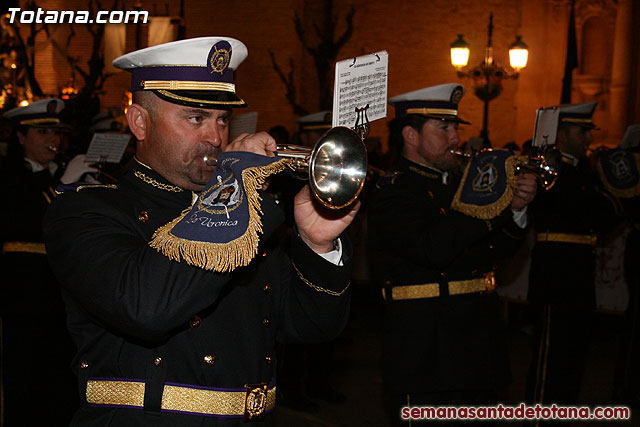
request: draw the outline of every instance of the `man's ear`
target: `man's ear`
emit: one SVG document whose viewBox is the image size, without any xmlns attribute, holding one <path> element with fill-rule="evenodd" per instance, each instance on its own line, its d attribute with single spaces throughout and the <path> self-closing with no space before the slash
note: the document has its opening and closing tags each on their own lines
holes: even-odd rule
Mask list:
<svg viewBox="0 0 640 427">
<path fill-rule="evenodd" d="M 147 127 L 150 122 L 149 112 L 145 108 L 138 104 L 131 104 L 127 109 L 126 115 L 129 126 L 129 128 L 138 141 L 144 141 L 147 134 Z"/>
<path fill-rule="evenodd" d="M 406 125 L 402 130 L 402 135 L 404 140 L 404 144 L 407 145 L 416 145 L 418 138 L 418 132 L 412 126 Z"/>
</svg>

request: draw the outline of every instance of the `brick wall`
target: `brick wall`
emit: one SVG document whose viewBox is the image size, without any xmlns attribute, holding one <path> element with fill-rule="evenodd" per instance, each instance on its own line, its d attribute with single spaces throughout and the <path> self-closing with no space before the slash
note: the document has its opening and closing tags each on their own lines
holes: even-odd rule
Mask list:
<svg viewBox="0 0 640 427">
<path fill-rule="evenodd" d="M 440 83 L 459 82 L 465 85 L 468 91 L 460 106 L 460 115 L 473 123 L 461 128 L 461 139 L 479 135 L 482 125 L 483 103 L 472 94 L 471 81 L 459 79 L 449 61 L 449 44 L 462 32 L 471 47 L 470 67 L 482 61 L 486 42 L 489 11 L 494 13 L 493 47 L 495 60 L 501 65 L 508 66 L 508 47 L 520 33 L 530 49 L 530 61 L 518 80 L 505 80 L 503 93 L 490 104 L 489 133 L 495 147 L 510 141 L 521 143 L 532 136 L 536 108 L 559 103 L 564 61 L 569 2 L 529 0 L 508 1 L 492 0 L 481 2 L 474 0 L 406 0 L 395 2 L 384 0 L 353 0 L 349 2 L 335 2 L 334 14 L 338 24 L 337 34 L 344 32 L 344 18 L 351 4 L 356 8 L 353 36 L 340 53 L 338 60 L 382 50 L 389 51 L 389 97 L 405 92 Z M 295 132 L 294 114 L 284 95 L 284 87 L 272 67 L 268 52 L 273 51 L 281 67 L 288 73 L 290 58 L 294 61 L 299 103 L 312 112 L 319 110 L 316 77 L 312 61 L 298 40 L 293 27 L 294 11 L 299 11 L 313 37 L 311 0 L 241 0 L 229 1 L 185 0 L 186 37 L 224 35 L 241 39 L 249 48 L 249 57 L 240 67 L 236 75 L 237 91 L 249 104 L 247 111 L 259 111 L 258 127 L 260 131 L 281 123 Z M 45 92 L 54 93 L 69 79 L 71 70 L 44 35 L 40 33 L 36 42 L 38 79 Z M 102 99 L 103 107 L 120 105 L 123 93 L 128 88 L 128 73 L 121 72 L 108 79 Z M 85 63 L 90 54 L 91 40 L 85 29 L 78 25 L 71 46 L 72 54 Z M 45 7 L 50 10 L 87 9 L 87 0 L 48 0 Z M 383 119 L 372 124 L 371 135 L 386 140 L 386 124 Z M 127 51 L 135 48 L 135 24 L 127 26 Z M 144 0 L 140 2 L 143 10 L 153 11 L 154 5 L 164 14 L 165 4 Z M 65 25 L 51 25 L 59 40 L 65 37 L 67 29 Z M 179 15 L 179 2 L 166 2 L 169 15 Z M 134 2 L 130 0 L 115 9 L 132 9 Z M 630 122 L 640 122 L 637 106 Z M 143 40 L 147 29 L 142 26 Z M 633 88 L 638 87 L 636 74 Z M 606 133 L 606 122 L 600 125 Z M 390 107 L 389 118 L 395 113 Z"/>
</svg>

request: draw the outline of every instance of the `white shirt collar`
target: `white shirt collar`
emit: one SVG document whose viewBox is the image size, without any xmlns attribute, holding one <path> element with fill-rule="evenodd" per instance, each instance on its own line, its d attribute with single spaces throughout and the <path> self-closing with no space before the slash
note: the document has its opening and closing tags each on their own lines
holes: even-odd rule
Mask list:
<svg viewBox="0 0 640 427">
<path fill-rule="evenodd" d="M 23 159 L 30 164 L 32 172 L 36 173 L 41 171 L 45 169 L 45 167 L 41 165 L 41 164 L 30 159 L 26 157 Z M 57 170 L 58 169 L 58 165 L 54 162 L 49 162 L 48 167 L 49 173 L 53 176 Z"/>
</svg>

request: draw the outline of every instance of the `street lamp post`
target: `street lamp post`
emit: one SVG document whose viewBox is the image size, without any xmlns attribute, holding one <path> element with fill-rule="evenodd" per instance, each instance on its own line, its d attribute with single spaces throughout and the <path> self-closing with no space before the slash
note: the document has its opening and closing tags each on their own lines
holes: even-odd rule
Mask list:
<svg viewBox="0 0 640 427">
<path fill-rule="evenodd" d="M 484 102 L 483 125 L 481 135 L 485 147 L 490 147 L 488 127 L 489 102 L 497 97 L 502 92 L 502 81 L 507 78 L 512 79 L 518 78 L 520 70 L 526 66 L 528 58 L 528 49 L 519 35 L 509 49 L 510 65 L 513 71 L 508 71 L 498 65 L 493 58 L 492 36 L 493 30 L 493 14 L 490 12 L 488 31 L 488 40 L 485 50 L 485 56 L 483 62 L 467 72 L 462 69 L 468 64 L 470 50 L 468 44 L 464 39 L 462 34 L 458 34 L 458 38 L 450 45 L 451 63 L 455 67 L 460 78 L 471 78 L 473 82 L 473 90 L 475 95 Z"/>
</svg>

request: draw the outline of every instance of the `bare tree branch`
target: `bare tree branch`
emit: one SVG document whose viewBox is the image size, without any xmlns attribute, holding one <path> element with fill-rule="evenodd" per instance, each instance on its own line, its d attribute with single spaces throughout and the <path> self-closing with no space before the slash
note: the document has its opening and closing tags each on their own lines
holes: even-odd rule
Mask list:
<svg viewBox="0 0 640 427">
<path fill-rule="evenodd" d="M 351 37 L 353 33 L 353 27 L 354 29 L 353 20 L 355 13 L 355 8 L 352 6 L 348 14 L 345 19 L 347 23 L 347 27 L 344 33 L 338 39 L 335 43 L 337 50 L 341 49 L 344 45 Z"/>
<path fill-rule="evenodd" d="M 345 19 L 346 27 L 344 33 L 335 40 L 336 20 L 333 16 L 333 5 L 332 0 L 324 0 L 322 4 L 324 7 L 319 21 L 314 21 L 307 25 L 313 27 L 318 37 L 319 41 L 316 45 L 312 45 L 308 38 L 308 34 L 298 13 L 294 11 L 294 29 L 305 51 L 310 54 L 314 62 L 318 81 L 319 97 L 319 108 L 324 109 L 331 108 L 333 92 L 331 86 L 333 75 L 333 66 L 340 50 L 352 36 L 354 27 L 353 22 L 355 14 L 355 9 L 352 5 Z M 296 112 L 306 110 L 299 105 L 295 99 L 296 92 L 292 73 L 287 79 L 275 60 L 274 54 L 270 52 L 273 66 L 286 88 L 286 98 Z M 293 59 L 290 65 L 293 71 Z"/>
<path fill-rule="evenodd" d="M 296 91 L 294 81 L 294 63 L 292 59 L 290 59 L 290 71 L 287 77 L 278 64 L 272 51 L 269 51 L 270 58 L 274 69 L 285 86 L 286 93 L 286 97 L 289 102 L 293 108 L 295 114 L 300 115 L 305 115 L 309 112 L 303 107 L 297 103 L 296 98 Z"/>
<path fill-rule="evenodd" d="M 294 12 L 294 27 L 297 35 L 303 46 L 307 51 L 313 55 L 313 50 L 309 44 L 306 38 L 304 30 L 302 27 L 302 25 L 301 21 L 297 12 Z"/>
</svg>

